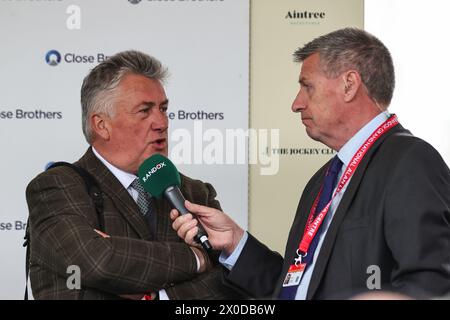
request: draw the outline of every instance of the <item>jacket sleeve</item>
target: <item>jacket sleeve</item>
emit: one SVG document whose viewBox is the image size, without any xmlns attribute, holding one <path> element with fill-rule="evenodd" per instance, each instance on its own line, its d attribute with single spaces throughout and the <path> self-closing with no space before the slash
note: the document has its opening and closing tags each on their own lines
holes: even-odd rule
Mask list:
<svg viewBox="0 0 450 320">
<path fill-rule="evenodd" d="M 283 263 L 283 259 L 279 253 L 272 251 L 250 234 L 241 254 L 231 272 L 219 265 L 223 272 L 225 284 L 233 287 L 242 296 L 248 297 L 251 296 L 257 298 L 270 298 L 276 287 Z M 216 193 L 212 186 L 207 184 L 209 191 L 208 206 L 221 210 L 220 205 L 215 198 Z M 217 262 L 220 253 L 217 253 L 215 257 Z"/>
<path fill-rule="evenodd" d="M 136 239 L 121 237 L 102 238 L 93 230 L 96 224 L 91 221 L 96 214 L 92 201 L 85 190 L 83 182 L 79 176 L 71 172 L 57 168 L 41 174 L 30 183 L 26 192 L 30 215 L 31 245 L 31 265 L 36 262 L 59 277 L 68 278 L 67 268 L 73 265 L 78 266 L 81 273 L 81 286 L 90 287 L 114 294 L 129 294 L 155 291 L 167 286 L 171 283 L 185 281 L 193 278 L 196 274 L 196 260 L 192 251 L 185 243 L 167 242 L 152 242 Z"/>
<path fill-rule="evenodd" d="M 226 280 L 232 283 L 255 298 L 264 299 L 271 298 L 276 288 L 277 282 L 280 275 L 283 263 L 283 258 L 278 253 L 271 250 L 266 246 L 260 242 L 249 233 L 247 241 L 235 265 L 226 277 Z"/>
<path fill-rule="evenodd" d="M 413 296 L 421 298 L 442 296 L 450 291 L 450 171 L 441 157 L 435 149 L 424 141 L 417 140 L 404 154 L 394 170 L 389 184 L 386 189 L 387 197 L 385 208 L 385 237 L 396 264 L 391 275 L 393 289 Z"/>
</svg>

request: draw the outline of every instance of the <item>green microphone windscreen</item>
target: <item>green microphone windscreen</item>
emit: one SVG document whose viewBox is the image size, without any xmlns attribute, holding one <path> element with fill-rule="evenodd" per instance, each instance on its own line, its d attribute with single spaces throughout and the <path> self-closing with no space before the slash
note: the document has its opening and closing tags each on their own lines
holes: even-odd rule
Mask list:
<svg viewBox="0 0 450 320">
<path fill-rule="evenodd" d="M 179 173 L 174 164 L 166 157 L 160 154 L 154 154 L 143 162 L 138 171 L 139 178 L 145 190 L 153 196 L 157 198 L 161 198 L 168 187 L 172 186 L 176 186 L 180 187 L 181 181 Z"/>
</svg>

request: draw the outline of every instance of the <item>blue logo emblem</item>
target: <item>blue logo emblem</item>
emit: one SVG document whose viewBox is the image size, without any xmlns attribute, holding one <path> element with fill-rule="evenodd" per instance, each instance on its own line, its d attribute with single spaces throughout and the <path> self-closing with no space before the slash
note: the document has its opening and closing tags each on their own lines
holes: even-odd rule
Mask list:
<svg viewBox="0 0 450 320">
<path fill-rule="evenodd" d="M 51 66 L 57 66 L 61 61 L 61 54 L 56 50 L 49 50 L 51 51 L 47 52 L 45 59 L 46 59 L 46 63 Z"/>
</svg>

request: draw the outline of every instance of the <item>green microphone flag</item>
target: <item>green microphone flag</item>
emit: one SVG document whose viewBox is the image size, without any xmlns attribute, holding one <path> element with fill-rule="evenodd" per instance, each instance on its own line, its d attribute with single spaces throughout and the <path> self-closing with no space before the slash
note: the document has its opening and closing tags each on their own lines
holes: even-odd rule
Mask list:
<svg viewBox="0 0 450 320">
<path fill-rule="evenodd" d="M 155 197 L 160 199 L 164 194 L 165 190 L 171 186 L 176 186 L 180 187 L 181 183 L 180 175 L 174 164 L 167 158 L 160 154 L 155 154 L 144 161 L 138 170 L 138 175 L 145 190 Z"/>
<path fill-rule="evenodd" d="M 174 164 L 167 158 L 160 154 L 155 154 L 146 160 L 145 160 L 138 170 L 138 176 L 145 190 L 154 197 L 159 198 L 165 197 L 171 204 L 173 208 L 177 209 L 181 215 L 189 213 L 184 204 L 185 199 L 180 190 L 181 180 L 180 175 Z M 197 242 L 201 244 L 205 250 L 211 250 L 212 248 L 204 229 L 199 223 L 198 228 L 198 232 L 194 238 Z"/>
</svg>

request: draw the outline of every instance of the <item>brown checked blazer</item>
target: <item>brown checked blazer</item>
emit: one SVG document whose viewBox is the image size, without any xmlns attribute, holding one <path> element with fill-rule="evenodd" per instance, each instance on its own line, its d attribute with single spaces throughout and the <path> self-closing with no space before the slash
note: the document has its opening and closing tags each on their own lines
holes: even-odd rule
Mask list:
<svg viewBox="0 0 450 320">
<path fill-rule="evenodd" d="M 196 259 L 191 249 L 180 240 L 171 226 L 169 202 L 162 200 L 156 200 L 157 222 L 156 240 L 152 241 L 149 227 L 131 196 L 115 177 L 97 158 L 90 147 L 83 157 L 75 164 L 85 169 L 94 176 L 103 193 L 103 212 L 105 224 L 104 230 L 111 238 L 103 238 L 93 231 L 98 225 L 97 216 L 93 202 L 87 193 L 83 180 L 73 169 L 66 167 L 58 167 L 40 174 L 28 185 L 26 193 L 29 211 L 31 241 L 30 276 L 32 291 L 35 299 L 118 299 L 120 294 L 128 294 L 153 292 L 165 289 L 170 299 L 216 299 L 241 298 L 237 293 L 222 283 L 222 273 L 220 267 L 215 267 L 210 271 L 200 275 L 196 273 Z M 183 176 L 181 189 L 187 200 L 220 209 L 214 188 L 209 184 Z M 81 274 L 81 289 L 68 289 L 67 280 L 71 274 L 67 268 L 72 265 L 78 266 Z"/>
</svg>

